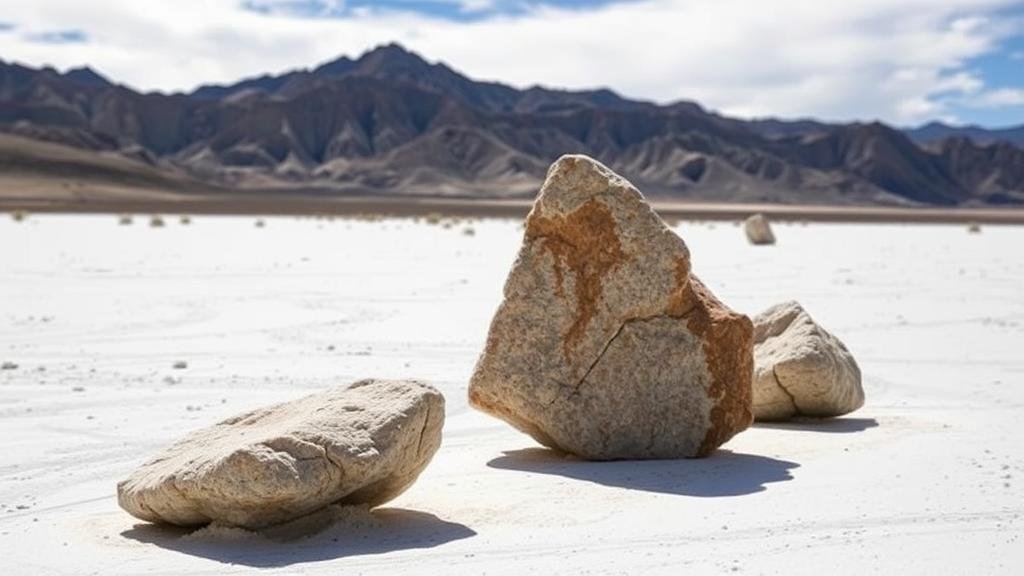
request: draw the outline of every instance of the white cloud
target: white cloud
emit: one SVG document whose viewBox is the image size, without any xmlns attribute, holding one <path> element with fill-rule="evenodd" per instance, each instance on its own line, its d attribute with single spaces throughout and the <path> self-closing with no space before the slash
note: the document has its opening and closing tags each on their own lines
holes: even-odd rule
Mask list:
<svg viewBox="0 0 1024 576">
<path fill-rule="evenodd" d="M 465 12 L 473 13 L 474 12 L 481 12 L 493 9 L 496 5 L 496 0 L 458 0 L 460 8 Z"/>
<path fill-rule="evenodd" d="M 1024 89 L 1012 88 L 1001 88 L 984 92 L 966 103 L 973 107 L 994 108 L 1024 106 Z"/>
<path fill-rule="evenodd" d="M 346 3 L 342 0 L 241 0 L 241 5 L 256 11 L 276 15 L 324 16 L 330 16 L 343 13 Z"/>
<path fill-rule="evenodd" d="M 260 14 L 242 9 L 242 0 L 0 0 L 0 12 L 19 32 L 0 35 L 0 52 L 5 59 L 64 68 L 89 63 L 111 77 L 143 89 L 179 90 L 210 82 L 227 82 L 249 75 L 310 66 L 343 54 L 353 56 L 376 44 L 393 40 L 477 78 L 499 80 L 522 86 L 534 84 L 574 88 L 607 86 L 632 97 L 666 101 L 687 98 L 728 113 L 742 115 L 814 116 L 830 119 L 881 119 L 903 125 L 950 114 L 950 105 L 983 91 L 983 81 L 966 66 L 970 59 L 990 51 L 1014 30 L 998 12 L 1020 0 L 862 0 L 839 2 L 812 0 L 640 0 L 581 11 L 536 6 L 521 14 L 497 16 L 470 22 L 452 22 L 409 13 L 360 10 L 348 18 L 310 18 Z M 65 46 L 43 45 L 26 41 L 31 33 L 56 29 L 82 30 L 90 42 Z M 491 0 L 459 0 L 469 10 Z M 264 5 L 290 0 L 261 0 Z M 341 7 L 343 2 L 319 2 Z"/>
</svg>

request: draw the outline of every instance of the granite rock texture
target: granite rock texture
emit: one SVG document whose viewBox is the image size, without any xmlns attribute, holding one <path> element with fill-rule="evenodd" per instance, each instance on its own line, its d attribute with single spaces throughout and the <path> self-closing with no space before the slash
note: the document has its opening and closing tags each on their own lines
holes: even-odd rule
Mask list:
<svg viewBox="0 0 1024 576">
<path fill-rule="evenodd" d="M 754 413 L 757 420 L 771 421 L 784 420 L 797 416 L 831 417 L 845 414 L 861 408 L 865 399 L 859 367 L 845 345 L 837 338 L 819 326 L 797 302 L 790 301 L 772 307 L 754 318 L 754 360 L 755 370 L 753 390 Z"/>
<path fill-rule="evenodd" d="M 749 319 L 724 305 L 691 273 L 688 246 L 658 217 L 631 183 L 586 156 L 563 156 L 552 166 L 526 223 L 524 241 L 504 287 L 504 299 L 492 321 L 487 341 L 469 386 L 470 405 L 505 420 L 547 446 L 596 460 L 694 457 L 707 455 L 751 423 L 752 327 Z"/>
<path fill-rule="evenodd" d="M 118 501 L 123 509 L 143 520 L 189 526 L 212 522 L 249 528 L 259 528 L 292 520 L 334 503 L 377 505 L 396 497 L 414 482 L 440 445 L 444 416 L 444 399 L 436 389 L 416 381 L 366 380 L 292 401 L 244 413 L 189 435 L 143 465 L 118 485 Z"/>
</svg>

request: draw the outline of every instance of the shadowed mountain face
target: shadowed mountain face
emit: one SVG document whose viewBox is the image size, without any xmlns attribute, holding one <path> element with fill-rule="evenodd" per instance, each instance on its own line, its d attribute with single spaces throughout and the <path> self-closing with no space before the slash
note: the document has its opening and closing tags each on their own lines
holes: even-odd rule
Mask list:
<svg viewBox="0 0 1024 576">
<path fill-rule="evenodd" d="M 586 153 L 624 174 L 649 195 L 699 200 L 791 203 L 978 204 L 1024 203 L 1024 151 L 1007 143 L 980 143 L 961 137 L 917 143 L 902 132 L 881 124 L 832 125 L 813 121 L 739 120 L 718 116 L 688 101 L 665 106 L 625 99 L 608 90 L 562 91 L 537 87 L 521 90 L 497 83 L 476 82 L 439 63 L 432 64 L 397 45 L 375 48 L 356 60 L 341 58 L 313 69 L 248 79 L 229 86 L 208 85 L 187 94 L 142 94 L 114 84 L 87 67 L 61 73 L 0 62 L 0 131 L 94 151 L 113 152 L 217 186 L 253 189 L 299 189 L 346 193 L 444 195 L 495 197 L 531 195 L 539 186 L 548 165 L 563 153 Z"/>
</svg>

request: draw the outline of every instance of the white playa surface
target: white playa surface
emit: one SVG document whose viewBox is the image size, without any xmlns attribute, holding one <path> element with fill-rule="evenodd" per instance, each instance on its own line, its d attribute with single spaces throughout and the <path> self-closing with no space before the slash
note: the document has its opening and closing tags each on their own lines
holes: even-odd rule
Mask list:
<svg viewBox="0 0 1024 576">
<path fill-rule="evenodd" d="M 584 574 L 1022 574 L 1024 558 L 1024 227 L 988 227 L 972 236 L 964 226 L 776 225 L 777 247 L 752 247 L 732 224 L 685 223 L 677 227 L 693 252 L 694 271 L 732 308 L 751 314 L 783 299 L 798 298 L 817 320 L 847 343 L 863 367 L 868 403 L 860 412 L 832 422 L 753 427 L 706 460 L 590 463 L 561 459 L 499 421 L 468 409 L 464 390 L 521 236 L 518 222 L 496 220 L 472 222 L 476 235 L 407 220 L 376 222 L 269 219 L 262 229 L 250 218 L 195 218 L 189 227 L 168 216 L 166 228 L 152 229 L 144 217 L 121 227 L 113 216 L 32 216 L 24 223 L 0 220 L 0 361 L 15 362 L 18 369 L 0 371 L 0 574 L 227 574 L 260 571 L 291 574 Z M 115 482 L 162 446 L 191 430 L 246 409 L 369 376 L 423 378 L 437 385 L 449 399 L 445 442 L 432 463 L 412 489 L 370 516 L 354 513 L 316 536 L 285 542 L 233 530 L 209 529 L 193 534 L 141 524 L 117 508 Z"/>
</svg>

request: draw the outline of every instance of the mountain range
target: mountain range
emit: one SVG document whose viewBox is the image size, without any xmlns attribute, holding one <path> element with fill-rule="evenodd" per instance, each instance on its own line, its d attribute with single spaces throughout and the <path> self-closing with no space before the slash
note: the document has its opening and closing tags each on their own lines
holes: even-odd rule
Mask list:
<svg viewBox="0 0 1024 576">
<path fill-rule="evenodd" d="M 941 205 L 1024 204 L 1024 128 L 997 131 L 932 124 L 906 131 L 879 123 L 832 124 L 810 120 L 740 120 L 711 112 L 690 101 L 663 105 L 624 98 L 610 90 L 571 91 L 534 87 L 523 90 L 499 83 L 474 81 L 442 63 L 432 63 L 396 44 L 374 48 L 357 59 L 344 57 L 310 69 L 251 78 L 229 85 L 205 85 L 187 94 L 142 93 L 111 81 L 88 67 L 61 72 L 0 61 L 0 132 L 137 163 L 169 177 L 216 189 L 359 194 L 420 195 L 499 198 L 528 196 L 536 192 L 549 164 L 564 153 L 586 153 L 626 176 L 648 195 L 682 200 L 834 204 Z M 0 168 L 6 171 L 48 170 L 46 157 L 30 162 L 5 157 L 0 147 Z"/>
</svg>

